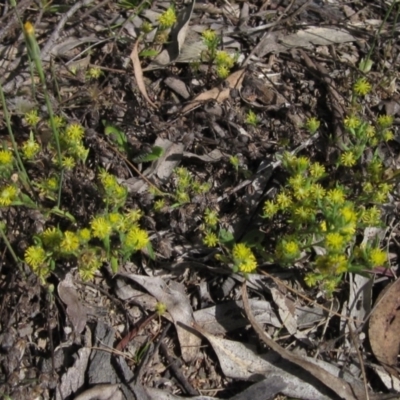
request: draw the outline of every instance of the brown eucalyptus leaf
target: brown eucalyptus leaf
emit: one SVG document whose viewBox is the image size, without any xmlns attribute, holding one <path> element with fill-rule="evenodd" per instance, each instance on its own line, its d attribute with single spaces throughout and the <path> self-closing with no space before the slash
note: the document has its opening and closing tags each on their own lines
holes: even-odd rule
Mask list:
<svg viewBox="0 0 400 400">
<path fill-rule="evenodd" d="M 59 283 L 58 288 L 58 292 L 59 296 L 62 301 L 66 306 L 66 311 L 69 319 L 74 329 L 75 334 L 78 335 L 83 331 L 86 325 L 87 321 L 87 311 L 86 307 L 82 304 L 73 281 L 71 274 L 67 274 L 65 279 Z"/>
<path fill-rule="evenodd" d="M 130 56 L 131 59 L 133 64 L 135 77 L 139 90 L 147 102 L 154 108 L 158 108 L 150 99 L 147 93 L 147 92 L 143 77 L 143 73 L 139 57 L 138 50 L 138 46 L 140 41 L 141 40 L 137 39 L 134 46 Z"/>
<path fill-rule="evenodd" d="M 384 289 L 377 300 L 375 309 L 370 319 L 369 328 L 369 338 L 372 350 L 378 360 L 386 370 L 389 373 L 397 377 L 399 376 L 397 368 L 397 358 L 399 353 L 400 345 L 400 279 L 399 279 Z"/>
<path fill-rule="evenodd" d="M 231 89 L 236 89 L 240 90 L 245 74 L 245 70 L 241 69 L 231 74 L 225 81 L 225 86 L 223 90 L 218 87 L 216 87 L 200 94 L 182 109 L 182 114 L 188 113 L 198 107 L 205 102 L 210 100 L 214 100 L 220 103 L 229 98 Z"/>
</svg>

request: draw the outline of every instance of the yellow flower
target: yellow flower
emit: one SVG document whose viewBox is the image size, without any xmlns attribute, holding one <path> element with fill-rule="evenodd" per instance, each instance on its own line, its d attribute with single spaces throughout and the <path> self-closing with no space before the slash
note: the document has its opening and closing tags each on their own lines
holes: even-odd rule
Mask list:
<svg viewBox="0 0 400 400">
<path fill-rule="evenodd" d="M 310 208 L 306 208 L 302 206 L 298 207 L 297 206 L 294 210 L 294 214 L 299 220 L 304 221 L 311 219 L 314 213 L 313 212 Z"/>
<path fill-rule="evenodd" d="M 146 231 L 136 226 L 135 226 L 129 230 L 126 237 L 125 241 L 125 245 L 129 248 L 135 250 L 140 250 L 147 246 L 148 242 L 149 244 L 149 239 L 148 235 Z"/>
<path fill-rule="evenodd" d="M 211 227 L 216 227 L 217 224 L 219 220 L 218 216 L 218 212 L 215 211 L 208 208 L 205 211 L 204 220 L 207 225 Z"/>
<path fill-rule="evenodd" d="M 177 19 L 175 10 L 173 7 L 169 7 L 165 12 L 158 17 L 158 19 L 161 29 L 166 29 L 172 27 L 175 23 Z"/>
<path fill-rule="evenodd" d="M 179 191 L 174 195 L 176 196 L 176 200 L 181 204 L 186 203 L 190 201 L 190 197 L 188 193 L 187 192 L 183 192 Z"/>
<path fill-rule="evenodd" d="M 73 252 L 77 250 L 79 246 L 79 239 L 77 235 L 73 232 L 69 231 L 64 232 L 64 237 L 60 245 L 61 250 L 67 252 Z"/>
<path fill-rule="evenodd" d="M 40 150 L 40 145 L 36 142 L 34 138 L 33 137 L 23 143 L 22 148 L 22 152 L 24 156 L 26 159 L 31 160 L 35 157 Z"/>
<path fill-rule="evenodd" d="M 354 116 L 349 116 L 344 119 L 344 124 L 346 128 L 350 129 L 354 129 L 358 128 L 361 124 L 361 120 L 356 116 L 352 115 Z"/>
<path fill-rule="evenodd" d="M 320 126 L 320 122 L 314 117 L 310 117 L 312 118 L 308 118 L 305 125 L 306 129 L 308 130 L 310 134 L 314 134 L 319 128 Z"/>
<path fill-rule="evenodd" d="M 378 125 L 382 128 L 387 128 L 391 126 L 393 124 L 394 118 L 392 115 L 382 115 L 377 118 Z"/>
<path fill-rule="evenodd" d="M 263 210 L 264 212 L 264 217 L 266 218 L 270 218 L 272 217 L 278 212 L 279 208 L 273 201 L 267 200 L 264 204 Z"/>
<path fill-rule="evenodd" d="M 125 215 L 126 218 L 133 224 L 139 221 L 143 216 L 143 211 L 139 208 L 135 208 L 135 209 L 128 211 Z"/>
<path fill-rule="evenodd" d="M 223 65 L 219 65 L 216 69 L 217 74 L 219 78 L 224 79 L 228 77 L 230 72 L 229 68 L 227 66 Z"/>
<path fill-rule="evenodd" d="M 301 187 L 304 185 L 305 181 L 305 177 L 301 174 L 295 174 L 294 176 L 290 177 L 288 182 L 291 187 L 296 188 Z"/>
<path fill-rule="evenodd" d="M 371 125 L 368 125 L 365 129 L 365 133 L 367 137 L 371 139 L 372 138 L 375 136 L 376 132 L 375 127 Z"/>
<path fill-rule="evenodd" d="M 326 190 L 319 184 L 315 183 L 310 186 L 310 191 L 314 199 L 320 200 L 325 196 L 326 192 Z"/>
<path fill-rule="evenodd" d="M 11 205 L 14 200 L 16 199 L 18 191 L 16 187 L 9 185 L 0 190 L 0 206 L 7 206 Z"/>
<path fill-rule="evenodd" d="M 335 266 L 337 275 L 338 274 L 341 274 L 348 271 L 348 261 L 345 255 L 335 255 L 331 256 L 331 257 L 331 261 L 334 266 Z"/>
<path fill-rule="evenodd" d="M 300 254 L 300 249 L 298 243 L 292 240 L 293 241 L 289 241 L 284 244 L 283 249 L 287 256 L 287 257 L 292 258 L 297 258 Z"/>
<path fill-rule="evenodd" d="M 356 222 L 357 220 L 357 214 L 351 206 L 344 206 L 340 211 L 340 212 L 344 218 L 345 222 Z"/>
<path fill-rule="evenodd" d="M 205 42 L 207 43 L 211 43 L 215 42 L 218 38 L 217 39 L 217 35 L 215 31 L 211 29 L 207 29 L 202 32 L 202 36 Z"/>
<path fill-rule="evenodd" d="M 319 276 L 316 274 L 312 273 L 308 273 L 305 277 L 304 280 L 307 286 L 312 287 L 316 285 L 319 279 Z"/>
<path fill-rule="evenodd" d="M 48 228 L 40 235 L 42 240 L 45 247 L 55 249 L 53 248 L 58 247 L 62 239 L 62 234 L 59 229 L 58 229 L 54 227 L 49 227 L 51 228 Z"/>
<path fill-rule="evenodd" d="M 204 238 L 203 239 L 203 243 L 208 247 L 215 247 L 218 243 L 218 239 L 217 235 L 213 232 L 207 232 Z"/>
<path fill-rule="evenodd" d="M 233 246 L 232 253 L 234 260 L 235 264 L 238 268 L 240 272 L 247 273 L 251 273 L 257 268 L 257 264 L 256 259 L 252 251 L 249 247 L 242 243 L 238 243 Z"/>
<path fill-rule="evenodd" d="M 34 35 L 35 31 L 33 26 L 28 20 L 24 25 L 24 29 L 27 35 L 30 36 Z"/>
<path fill-rule="evenodd" d="M 215 63 L 220 66 L 224 65 L 225 66 L 229 69 L 233 67 L 234 63 L 234 59 L 225 51 L 217 51 L 215 58 Z"/>
<path fill-rule="evenodd" d="M 76 163 L 73 157 L 69 156 L 63 156 L 62 159 L 62 166 L 67 170 L 71 170 L 75 167 Z"/>
<path fill-rule="evenodd" d="M 255 113 L 251 110 L 250 109 L 246 116 L 245 122 L 250 125 L 254 126 L 258 126 L 257 125 L 259 121 L 256 113 Z"/>
<path fill-rule="evenodd" d="M 373 193 L 374 189 L 374 188 L 371 182 L 365 182 L 362 187 L 364 192 L 368 194 Z"/>
<path fill-rule="evenodd" d="M 383 266 L 387 261 L 387 256 L 386 252 L 378 248 L 373 248 L 369 253 L 369 260 L 374 267 L 379 266 Z"/>
<path fill-rule="evenodd" d="M 380 210 L 375 207 L 377 206 L 373 206 L 367 210 L 364 210 L 361 216 L 362 221 L 366 224 L 370 226 L 374 226 L 379 225 L 380 221 L 381 214 Z"/>
<path fill-rule="evenodd" d="M 310 196 L 310 188 L 306 186 L 298 186 L 300 187 L 296 187 L 293 192 L 294 192 L 294 197 L 298 200 L 303 200 Z"/>
<path fill-rule="evenodd" d="M 345 199 L 345 195 L 342 189 L 338 188 L 334 188 L 336 189 L 332 189 L 327 192 L 326 198 L 332 202 L 337 204 L 341 204 L 344 203 Z"/>
<path fill-rule="evenodd" d="M 340 233 L 336 232 L 331 232 L 326 235 L 325 239 L 326 247 L 331 250 L 336 252 L 341 250 L 344 247 L 345 243 L 345 239 Z"/>
<path fill-rule="evenodd" d="M 276 202 L 280 209 L 284 210 L 288 208 L 292 205 L 292 200 L 291 198 L 286 191 L 282 191 L 277 195 Z"/>
<path fill-rule="evenodd" d="M 302 156 L 297 158 L 297 171 L 300 172 L 305 171 L 310 165 L 310 161 L 308 157 Z"/>
<path fill-rule="evenodd" d="M 164 315 L 167 310 L 167 308 L 166 304 L 161 302 L 157 302 L 155 308 L 156 313 L 161 316 Z"/>
<path fill-rule="evenodd" d="M 364 78 L 359 78 L 355 83 L 353 87 L 354 93 L 360 96 L 364 96 L 370 92 L 371 90 L 371 84 Z"/>
<path fill-rule="evenodd" d="M 93 234 L 93 236 L 98 238 L 100 239 L 104 239 L 108 237 L 111 233 L 112 229 L 110 223 L 103 217 L 95 217 L 90 223 Z"/>
<path fill-rule="evenodd" d="M 102 74 L 102 70 L 98 67 L 90 67 L 87 72 L 87 76 L 92 79 L 98 79 Z"/>
<path fill-rule="evenodd" d="M 40 119 L 39 115 L 38 114 L 38 110 L 35 109 L 28 112 L 24 115 L 25 121 L 26 119 L 27 124 L 33 127 L 36 126 Z"/>
<path fill-rule="evenodd" d="M 386 140 L 386 142 L 394 139 L 394 135 L 392 131 L 391 130 L 387 130 L 383 133 L 382 137 L 385 142 Z"/>
<path fill-rule="evenodd" d="M 355 165 L 356 163 L 356 161 L 354 153 L 351 151 L 347 151 L 343 153 L 340 158 L 341 164 L 346 167 L 351 167 Z"/>
<path fill-rule="evenodd" d="M 45 251 L 42 247 L 38 246 L 31 246 L 26 249 L 24 256 L 25 262 L 32 268 L 36 268 L 42 265 L 46 260 L 46 255 Z"/>
<path fill-rule="evenodd" d="M 68 125 L 65 131 L 66 136 L 67 136 L 70 141 L 79 141 L 83 138 L 84 134 L 84 128 L 81 124 L 75 123 Z"/>
<path fill-rule="evenodd" d="M 166 203 L 165 204 L 165 199 L 160 199 L 155 202 L 153 207 L 156 212 L 160 212 L 165 207 Z"/>
<path fill-rule="evenodd" d="M 100 182 L 101 182 L 105 190 L 111 189 L 115 189 L 114 188 L 118 183 L 115 177 L 107 172 L 106 170 L 101 170 L 100 174 L 99 175 Z"/>
<path fill-rule="evenodd" d="M 85 227 L 77 232 L 78 237 L 81 243 L 87 243 L 91 238 L 91 231 Z"/>
<path fill-rule="evenodd" d="M 315 162 L 311 164 L 309 170 L 311 176 L 316 179 L 321 178 L 325 173 L 325 167 L 319 163 L 317 162 Z"/>
<path fill-rule="evenodd" d="M 13 154 L 11 151 L 7 150 L 0 150 L 0 165 L 2 166 L 11 165 L 13 161 Z"/>
</svg>

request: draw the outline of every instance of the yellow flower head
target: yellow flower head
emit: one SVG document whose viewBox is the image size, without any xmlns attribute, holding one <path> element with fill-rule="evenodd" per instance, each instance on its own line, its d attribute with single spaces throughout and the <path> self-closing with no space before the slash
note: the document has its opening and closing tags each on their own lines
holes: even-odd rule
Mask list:
<svg viewBox="0 0 400 400">
<path fill-rule="evenodd" d="M 16 199 L 18 192 L 17 188 L 11 185 L 7 185 L 9 186 L 6 186 L 0 190 L 0 206 L 7 206 L 11 205 L 14 200 Z"/>
<path fill-rule="evenodd" d="M 308 130 L 310 134 L 314 134 L 319 128 L 320 126 L 320 122 L 314 117 L 310 117 L 312 118 L 308 118 L 305 125 L 306 129 Z"/>
<path fill-rule="evenodd" d="M 242 243 L 238 243 L 233 246 L 232 254 L 234 259 L 235 264 L 238 268 L 239 271 L 245 273 L 250 273 L 257 269 L 257 264 L 256 259 L 251 249 L 246 245 Z"/>
<path fill-rule="evenodd" d="M 140 250 L 147 246 L 148 242 L 149 244 L 149 239 L 148 235 L 146 231 L 136 226 L 135 226 L 129 230 L 126 237 L 125 244 L 127 247 L 133 250 Z"/>
<path fill-rule="evenodd" d="M 161 29 L 167 29 L 172 27 L 175 23 L 177 19 L 175 10 L 173 7 L 169 7 L 165 12 L 158 17 L 158 19 Z"/>
<path fill-rule="evenodd" d="M 373 248 L 369 253 L 369 260 L 374 267 L 381 266 L 383 266 L 387 261 L 387 256 L 386 252 L 378 248 Z"/>
<path fill-rule="evenodd" d="M 364 96 L 370 92 L 371 90 L 371 84 L 363 77 L 361 78 L 359 78 L 355 83 L 353 87 L 354 93 L 360 96 Z"/>
<path fill-rule="evenodd" d="M 0 150 L 0 166 L 4 166 L 11 165 L 13 161 L 13 154 L 11 151 L 7 150 Z"/>
<path fill-rule="evenodd" d="M 206 233 L 203 239 L 203 243 L 208 247 L 213 247 L 217 246 L 218 242 L 218 238 L 216 234 L 213 232 L 210 231 Z"/>
<path fill-rule="evenodd" d="M 111 234 L 112 230 L 111 224 L 103 217 L 95 217 L 91 222 L 91 226 L 92 232 L 94 237 L 96 237 L 100 239 L 104 239 L 106 238 Z"/>
<path fill-rule="evenodd" d="M 64 237 L 60 244 L 60 247 L 62 251 L 67 252 L 72 252 L 76 251 L 79 247 L 79 239 L 75 232 L 67 231 L 64 233 Z"/>
<path fill-rule="evenodd" d="M 379 126 L 382 128 L 387 128 L 393 125 L 394 117 L 391 115 L 382 115 L 380 116 L 379 116 L 377 121 Z"/>
</svg>

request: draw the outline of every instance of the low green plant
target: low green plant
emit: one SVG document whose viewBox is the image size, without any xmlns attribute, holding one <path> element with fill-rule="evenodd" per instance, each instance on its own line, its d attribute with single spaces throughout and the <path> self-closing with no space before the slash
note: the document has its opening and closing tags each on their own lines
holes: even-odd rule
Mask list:
<svg viewBox="0 0 400 400">
<path fill-rule="evenodd" d="M 203 61 L 206 61 L 213 65 L 216 73 L 218 77 L 224 79 L 228 77 L 236 61 L 235 57 L 233 57 L 223 50 L 218 50 L 220 39 L 215 31 L 210 29 L 208 29 L 202 32 L 203 43 L 207 46 L 207 50 L 202 54 Z"/>
</svg>

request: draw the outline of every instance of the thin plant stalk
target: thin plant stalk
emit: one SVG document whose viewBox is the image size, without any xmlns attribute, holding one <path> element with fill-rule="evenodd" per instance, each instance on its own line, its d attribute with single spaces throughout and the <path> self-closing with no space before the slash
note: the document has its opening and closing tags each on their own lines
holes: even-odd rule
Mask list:
<svg viewBox="0 0 400 400">
<path fill-rule="evenodd" d="M 12 143 L 13 149 L 16 156 L 17 162 L 17 167 L 20 173 L 22 178 L 22 182 L 27 183 L 32 190 L 32 186 L 25 168 L 21 158 L 11 125 L 10 115 L 9 114 L 2 85 L 0 83 L 0 98 L 2 103 L 5 120 L 10 139 Z"/>
<path fill-rule="evenodd" d="M 55 121 L 53 109 L 47 87 L 45 76 L 41 59 L 40 54 L 40 50 L 34 34 L 34 26 L 29 22 L 24 23 L 24 33 L 28 49 L 28 52 L 31 59 L 34 62 L 41 81 L 47 109 L 49 116 L 50 124 L 54 137 L 56 145 L 58 161 L 59 166 L 62 168 L 62 159 L 59 135 L 58 129 Z M 61 190 L 59 190 L 59 194 L 57 204 L 60 208 L 61 198 Z M 60 188 L 62 185 L 62 179 L 60 179 Z"/>
<path fill-rule="evenodd" d="M 22 275 L 25 277 L 25 273 L 24 272 L 21 263 L 21 261 L 16 254 L 13 249 L 4 231 L 5 225 L 3 222 L 0 226 L 0 235 L 4 242 L 7 248 L 18 267 Z"/>
</svg>

